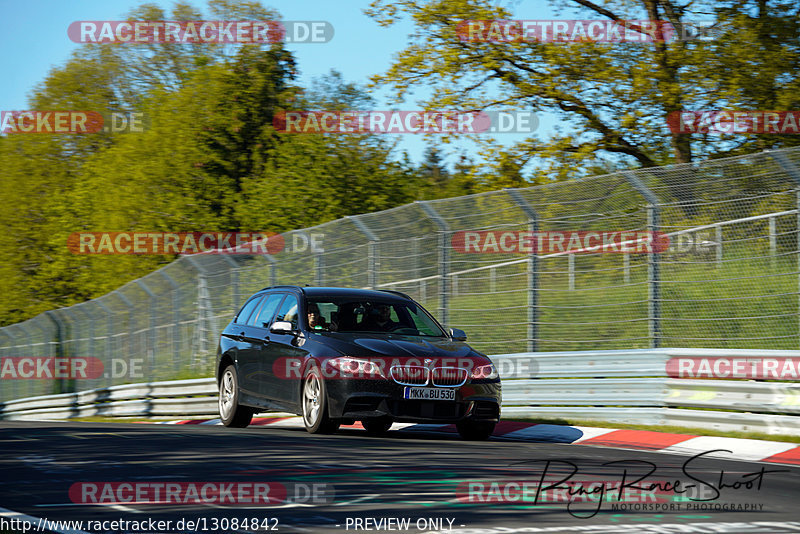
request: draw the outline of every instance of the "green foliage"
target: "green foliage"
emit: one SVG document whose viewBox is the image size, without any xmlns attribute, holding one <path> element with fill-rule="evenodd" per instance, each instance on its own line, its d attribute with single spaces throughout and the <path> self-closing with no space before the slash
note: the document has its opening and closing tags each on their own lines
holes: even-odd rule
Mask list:
<svg viewBox="0 0 800 534">
<path fill-rule="evenodd" d="M 83 110 L 145 114 L 147 129 L 141 132 L 76 135 L 0 135 L 0 223 L 5 230 L 0 237 L 0 292 L 5 296 L 0 311 L 0 324 L 10 324 L 56 307 L 71 305 L 100 296 L 175 259 L 168 256 L 81 256 L 67 251 L 67 238 L 72 232 L 161 231 L 285 231 L 350 215 L 389 208 L 421 198 L 424 181 L 413 166 L 395 161 L 394 144 L 383 137 L 368 135 L 282 135 L 273 128 L 273 115 L 283 110 L 364 108 L 373 104 L 370 96 L 359 86 L 345 82 L 336 71 L 314 83 L 307 92 L 294 84 L 297 68 L 293 56 L 279 44 L 238 46 L 150 44 L 133 46 L 89 45 L 77 51 L 65 65 L 54 69 L 30 94 L 31 109 Z M 214 19 L 231 20 L 277 18 L 257 2 L 213 0 L 208 5 Z M 131 11 L 131 20 L 186 20 L 202 18 L 199 10 L 180 2 L 168 17 L 159 7 L 147 3 Z M 457 189 L 432 187 L 425 197 L 453 194 Z"/>
<path fill-rule="evenodd" d="M 671 111 L 717 109 L 796 110 L 798 90 L 796 71 L 800 60 L 800 25 L 795 4 L 778 0 L 706 2 L 615 0 L 598 3 L 582 0 L 567 0 L 557 5 L 572 10 L 568 19 L 636 20 L 667 20 L 680 30 L 686 22 L 708 21 L 710 13 L 723 29 L 717 38 L 645 43 L 616 43 L 472 42 L 460 40 L 457 30 L 462 20 L 516 20 L 512 4 L 491 0 L 374 0 L 366 12 L 381 25 L 390 26 L 406 15 L 417 27 L 411 41 L 384 74 L 373 77 L 374 84 L 391 86 L 398 102 L 422 86 L 430 86 L 433 95 L 422 104 L 429 109 L 515 109 L 555 114 L 563 125 L 548 139 L 533 137 L 508 150 L 485 141 L 482 154 L 502 176 L 515 176 L 513 167 L 538 157 L 533 180 L 537 183 L 587 174 L 585 166 L 651 166 L 689 162 L 696 158 L 737 154 L 749 150 L 797 144 L 797 135 L 696 135 L 673 133 L 667 127 L 666 118 Z"/>
</svg>

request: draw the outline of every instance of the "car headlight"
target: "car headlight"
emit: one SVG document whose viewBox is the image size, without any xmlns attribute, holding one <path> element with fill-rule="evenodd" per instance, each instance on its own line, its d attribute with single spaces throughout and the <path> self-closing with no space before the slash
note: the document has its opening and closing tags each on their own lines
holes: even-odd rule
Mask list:
<svg viewBox="0 0 800 534">
<path fill-rule="evenodd" d="M 326 361 L 330 365 L 331 369 L 339 373 L 341 377 L 366 378 L 386 378 L 380 366 L 370 360 L 347 357 L 338 357 Z"/>
<path fill-rule="evenodd" d="M 489 365 L 478 366 L 472 369 L 472 379 L 495 379 L 499 378 L 499 374 L 493 364 L 487 364 Z"/>
</svg>

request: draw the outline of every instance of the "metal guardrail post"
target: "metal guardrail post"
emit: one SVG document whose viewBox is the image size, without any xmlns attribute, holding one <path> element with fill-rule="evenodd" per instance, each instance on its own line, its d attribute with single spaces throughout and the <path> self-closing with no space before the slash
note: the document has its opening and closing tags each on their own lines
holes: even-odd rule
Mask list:
<svg viewBox="0 0 800 534">
<path fill-rule="evenodd" d="M 377 236 L 367 225 L 356 216 L 346 216 L 345 218 L 349 220 L 364 234 L 368 241 L 368 282 L 367 284 L 370 289 L 375 289 L 378 284 L 378 269 L 379 263 L 378 259 L 379 253 L 378 248 L 380 239 Z"/>
<path fill-rule="evenodd" d="M 449 318 L 449 256 L 449 249 L 450 245 L 449 238 L 450 230 L 449 226 L 446 222 L 433 208 L 427 201 L 416 201 L 424 213 L 436 224 L 439 229 L 439 265 L 440 287 L 440 319 L 443 325 L 448 326 Z"/>
<path fill-rule="evenodd" d="M 795 191 L 797 212 L 796 225 L 796 239 L 798 270 L 800 272 L 800 169 L 781 152 L 777 152 L 767 151 L 768 155 L 775 159 L 781 167 L 787 174 L 795 184 Z M 798 280 L 798 318 L 800 321 L 800 274 Z"/>
<path fill-rule="evenodd" d="M 538 340 L 539 336 L 538 329 L 538 287 L 539 283 L 538 256 L 535 246 L 535 240 L 532 240 L 533 245 L 529 259 L 527 272 L 528 294 L 528 300 L 527 304 L 528 314 L 527 322 L 528 326 L 527 337 L 527 351 L 535 353 L 538 349 Z M 507 188 L 505 189 L 517 205 L 524 213 L 528 220 L 529 231 L 534 235 L 539 231 L 539 217 L 536 211 L 524 198 L 518 189 Z"/>
<path fill-rule="evenodd" d="M 651 348 L 659 348 L 661 344 L 661 277 L 659 252 L 655 251 L 654 247 L 648 255 L 648 313 L 649 335 Z M 647 209 L 647 223 L 648 229 L 654 237 L 660 226 L 660 205 L 658 197 L 645 185 L 633 171 L 625 171 L 623 174 L 629 183 L 644 197 L 648 204 Z"/>
<path fill-rule="evenodd" d="M 180 357 L 180 302 L 179 295 L 180 286 L 168 275 L 162 270 L 157 271 L 170 285 L 172 289 L 172 299 L 173 328 L 172 339 L 174 359 L 173 364 L 173 369 L 178 372 Z"/>
<path fill-rule="evenodd" d="M 148 357 L 150 368 L 150 374 L 149 379 L 152 380 L 155 376 L 155 356 L 157 341 L 156 322 L 155 318 L 156 314 L 156 303 L 157 295 L 140 279 L 136 281 L 137 285 L 149 296 L 150 300 L 149 309 L 148 328 L 150 332 L 149 341 L 149 348 L 146 348 L 146 353 Z"/>
</svg>

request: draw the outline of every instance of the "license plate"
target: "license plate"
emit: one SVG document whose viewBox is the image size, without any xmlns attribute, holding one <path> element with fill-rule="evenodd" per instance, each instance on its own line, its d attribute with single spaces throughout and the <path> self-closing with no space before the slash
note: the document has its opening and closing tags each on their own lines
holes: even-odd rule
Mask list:
<svg viewBox="0 0 800 534">
<path fill-rule="evenodd" d="M 453 389 L 432 388 L 418 387 L 404 387 L 404 398 L 414 400 L 436 400 L 455 401 L 455 390 Z"/>
</svg>

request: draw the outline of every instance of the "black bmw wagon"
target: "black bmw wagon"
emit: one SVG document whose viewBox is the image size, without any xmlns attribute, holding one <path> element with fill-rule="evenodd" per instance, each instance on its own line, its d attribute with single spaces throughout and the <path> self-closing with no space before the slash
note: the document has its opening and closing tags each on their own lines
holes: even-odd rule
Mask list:
<svg viewBox="0 0 800 534">
<path fill-rule="evenodd" d="M 406 295 L 395 291 L 321 287 L 276 286 L 263 289 L 250 297 L 221 335 L 217 355 L 216 376 L 219 387 L 219 411 L 223 425 L 246 428 L 255 413 L 278 410 L 302 415 L 306 429 L 313 433 L 332 433 L 342 425 L 360 421 L 369 434 L 383 434 L 396 422 L 435 423 L 454 423 L 464 439 L 486 439 L 491 435 L 500 415 L 501 391 L 500 378 L 490 359 L 466 345 L 464 332 L 456 329 L 445 330 L 422 306 Z"/>
</svg>

